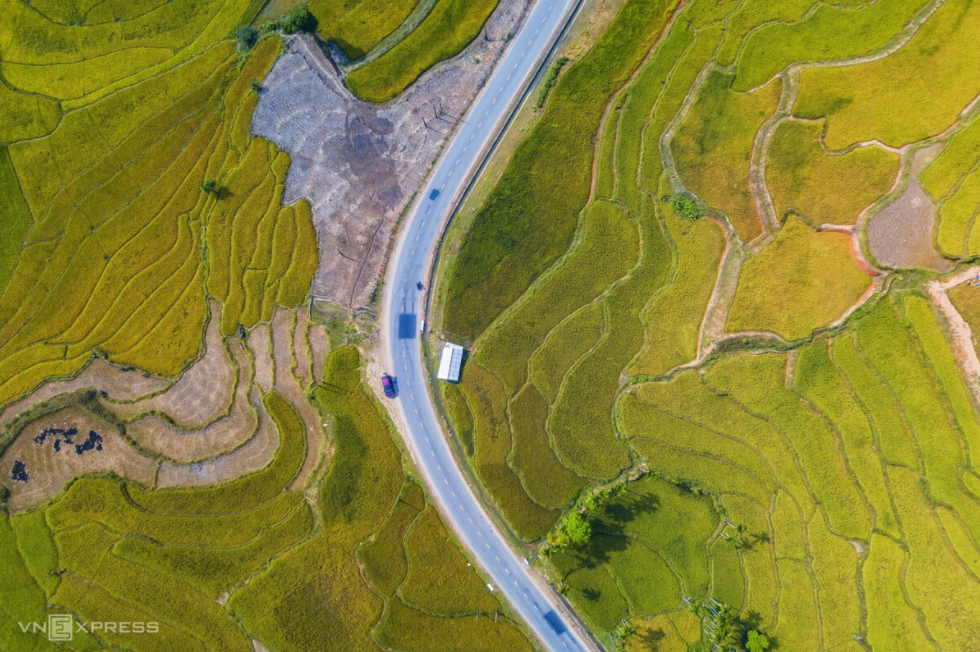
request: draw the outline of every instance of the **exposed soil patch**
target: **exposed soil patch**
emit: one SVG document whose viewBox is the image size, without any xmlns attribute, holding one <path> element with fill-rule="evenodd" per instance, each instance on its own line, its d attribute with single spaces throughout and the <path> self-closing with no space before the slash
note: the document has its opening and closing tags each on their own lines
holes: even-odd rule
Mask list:
<svg viewBox="0 0 980 652">
<path fill-rule="evenodd" d="M 159 486 L 199 486 L 219 483 L 228 481 L 250 472 L 258 471 L 271 461 L 279 443 L 278 433 L 275 424 L 262 406 L 258 391 L 253 391 L 250 397 L 252 414 L 256 415 L 258 426 L 254 431 L 250 430 L 243 434 L 250 437 L 245 443 L 231 452 L 211 460 L 188 464 L 165 462 L 161 465 L 157 481 Z"/>
<path fill-rule="evenodd" d="M 933 247 L 932 241 L 935 210 L 935 204 L 915 179 L 910 179 L 908 186 L 900 196 L 869 219 L 867 225 L 867 243 L 870 251 L 881 265 L 896 268 L 921 268 L 943 272 L 950 268 L 949 262 L 940 257 Z"/>
<path fill-rule="evenodd" d="M 310 37 L 293 37 L 263 83 L 262 95 L 252 119 L 252 132 L 273 141 L 292 156 L 283 202 L 291 203 L 305 196 L 312 206 L 320 248 L 320 262 L 312 293 L 344 307 L 366 306 L 376 284 L 395 225 L 460 116 L 476 94 L 506 44 L 506 36 L 516 31 L 528 0 L 503 0 L 478 37 L 461 54 L 430 69 L 401 97 L 383 106 L 356 100 L 345 87 L 337 69 Z"/>
<path fill-rule="evenodd" d="M 133 420 L 146 413 L 164 413 L 178 425 L 193 428 L 213 421 L 228 413 L 234 392 L 237 371 L 221 339 L 219 319 L 211 319 L 206 334 L 206 347 L 204 356 L 186 370 L 179 380 L 164 392 L 137 401 L 126 403 L 115 401 L 109 405 L 117 415 L 126 420 Z M 217 314 L 218 307 L 215 302 L 212 306 L 212 314 Z"/>
<path fill-rule="evenodd" d="M 233 450 L 246 442 L 256 430 L 259 424 L 257 409 L 249 400 L 253 378 L 249 356 L 236 340 L 231 340 L 231 349 L 238 365 L 242 371 L 231 408 L 227 415 L 211 423 L 198 423 L 186 428 L 176 428 L 165 419 L 166 415 L 150 415 L 127 425 L 127 434 L 143 448 L 175 462 L 190 462 L 214 457 Z"/>
<path fill-rule="evenodd" d="M 13 510 L 23 509 L 58 496 L 71 479 L 83 473 L 112 472 L 120 476 L 152 485 L 157 464 L 152 458 L 142 455 L 122 438 L 114 426 L 77 406 L 70 406 L 55 411 L 28 424 L 0 458 L 0 483 L 10 491 L 9 506 Z M 19 461 L 23 466 L 26 480 L 16 481 L 11 478 L 14 464 Z"/>
</svg>

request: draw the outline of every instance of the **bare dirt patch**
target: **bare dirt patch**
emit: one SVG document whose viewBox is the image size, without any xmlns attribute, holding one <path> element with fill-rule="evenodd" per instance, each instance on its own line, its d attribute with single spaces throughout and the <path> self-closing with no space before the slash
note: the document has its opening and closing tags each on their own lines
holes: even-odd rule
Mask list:
<svg viewBox="0 0 980 652">
<path fill-rule="evenodd" d="M 164 413 L 180 427 L 195 428 L 213 422 L 229 412 L 233 398 L 237 374 L 237 370 L 224 346 L 219 327 L 219 320 L 213 318 L 206 331 L 205 352 L 202 358 L 188 368 L 177 382 L 162 393 L 129 403 L 120 403 L 110 395 L 108 404 L 117 415 L 126 420 L 131 420 L 148 413 Z M 218 314 L 217 304 L 212 304 L 212 314 Z"/>
<path fill-rule="evenodd" d="M 385 106 L 359 101 L 346 89 L 338 69 L 310 37 L 293 37 L 262 84 L 263 90 L 251 124 L 252 132 L 275 142 L 292 156 L 283 202 L 290 203 L 305 196 L 311 203 L 320 246 L 320 265 L 313 284 L 313 293 L 334 303 L 350 308 L 366 306 L 376 284 L 397 220 L 412 197 L 456 122 L 478 91 L 507 42 L 507 35 L 515 32 L 528 4 L 527 0 L 502 0 L 478 37 L 461 54 L 430 69 L 404 94 Z"/>
<path fill-rule="evenodd" d="M 910 179 L 908 185 L 901 195 L 877 213 L 871 216 L 867 223 L 867 245 L 871 253 L 881 265 L 896 268 L 920 268 L 943 272 L 950 268 L 949 262 L 940 257 L 933 247 L 932 241 L 935 211 L 935 206 L 932 200 L 915 179 Z"/>
<path fill-rule="evenodd" d="M 256 416 L 258 425 L 252 437 L 234 451 L 211 460 L 186 464 L 165 462 L 161 465 L 157 480 L 159 486 L 198 486 L 226 482 L 245 474 L 260 470 L 271 461 L 279 443 L 278 432 L 274 423 L 263 407 L 257 390 L 253 390 L 250 397 L 253 412 Z"/>
<path fill-rule="evenodd" d="M 141 454 L 124 440 L 114 425 L 75 405 L 62 408 L 41 417 L 28 424 L 0 458 L 0 483 L 10 491 L 9 505 L 12 510 L 25 509 L 58 496 L 72 478 L 87 473 L 112 472 L 122 477 L 152 485 L 157 465 L 156 460 Z M 12 472 L 15 462 L 21 463 L 27 476 L 27 482 L 13 481 Z"/>
<path fill-rule="evenodd" d="M 196 428 L 178 428 L 156 415 L 149 415 L 133 423 L 128 424 L 126 430 L 128 436 L 143 448 L 173 461 L 187 463 L 219 456 L 240 447 L 253 435 L 259 424 L 256 408 L 248 398 L 253 386 L 252 368 L 249 354 L 236 339 L 231 339 L 230 347 L 238 366 L 242 371 L 230 411 L 225 417 L 208 424 L 197 424 Z"/>
<path fill-rule="evenodd" d="M 275 379 L 275 389 L 287 399 L 297 410 L 304 424 L 307 444 L 307 455 L 302 468 L 292 486 L 293 489 L 300 488 L 305 484 L 319 461 L 323 449 L 324 437 L 320 414 L 306 398 L 299 380 L 291 371 L 293 364 L 294 323 L 293 318 L 294 312 L 278 309 L 274 315 L 272 324 L 273 351 L 276 370 Z"/>
</svg>

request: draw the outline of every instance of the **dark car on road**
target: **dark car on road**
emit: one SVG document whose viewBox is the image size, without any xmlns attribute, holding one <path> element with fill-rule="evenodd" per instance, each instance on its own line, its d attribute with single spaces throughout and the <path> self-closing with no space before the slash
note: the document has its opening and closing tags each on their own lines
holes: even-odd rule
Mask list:
<svg viewBox="0 0 980 652">
<path fill-rule="evenodd" d="M 386 397 L 390 398 L 394 398 L 396 395 L 394 380 L 389 374 L 383 373 L 381 377 L 382 384 L 384 392 Z"/>
<path fill-rule="evenodd" d="M 441 191 L 437 189 L 433 189 L 430 193 L 429 196 L 429 200 L 434 200 L 439 196 L 440 192 Z"/>
</svg>

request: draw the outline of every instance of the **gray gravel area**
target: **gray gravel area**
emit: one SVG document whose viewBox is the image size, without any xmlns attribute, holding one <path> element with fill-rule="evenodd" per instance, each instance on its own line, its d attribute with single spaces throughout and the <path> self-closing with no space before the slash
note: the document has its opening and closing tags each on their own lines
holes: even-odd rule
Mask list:
<svg viewBox="0 0 980 652">
<path fill-rule="evenodd" d="M 377 282 L 399 217 L 421 183 L 452 128 L 476 94 L 524 14 L 529 0 L 502 0 L 480 34 L 461 54 L 430 69 L 402 96 L 381 106 L 357 100 L 345 87 L 339 70 L 310 36 L 291 37 L 266 79 L 251 125 L 252 133 L 273 141 L 292 156 L 283 202 L 292 203 L 305 196 L 311 203 L 320 247 L 320 263 L 311 291 L 317 297 L 348 308 L 366 307 Z"/>
<path fill-rule="evenodd" d="M 949 269 L 950 263 L 938 255 L 933 246 L 933 229 L 936 205 L 913 177 L 900 196 L 869 219 L 867 227 L 867 242 L 869 250 L 878 262 L 886 266 L 896 268 L 922 268 L 940 271 Z"/>
</svg>

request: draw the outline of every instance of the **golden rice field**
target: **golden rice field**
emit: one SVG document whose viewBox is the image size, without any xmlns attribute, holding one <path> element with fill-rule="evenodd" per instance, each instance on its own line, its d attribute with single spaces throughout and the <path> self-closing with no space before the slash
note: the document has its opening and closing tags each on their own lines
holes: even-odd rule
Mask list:
<svg viewBox="0 0 980 652">
<path fill-rule="evenodd" d="M 449 421 L 468 434 L 466 456 L 514 535 L 537 546 L 543 568 L 604 644 L 635 650 L 745 649 L 750 629 L 765 634 L 779 650 L 973 650 L 980 620 L 980 374 L 970 328 L 980 328 L 980 286 L 968 265 L 980 248 L 976 100 L 980 94 L 980 70 L 968 63 L 980 4 L 920 0 L 648 3 L 628 0 L 592 47 L 562 68 L 547 106 L 526 109 L 529 124 L 498 179 L 483 186 L 451 229 L 440 270 L 438 336 L 469 346 L 461 386 L 442 392 Z M 935 203 L 920 249 L 946 258 L 948 273 L 883 265 L 870 253 L 868 220 L 917 182 Z M 557 100 L 585 86 L 605 108 L 586 113 Z M 592 530 L 583 541 L 564 543 L 569 514 L 581 513 Z M 905 222 L 896 222 L 873 250 L 899 246 Z M 568 144 L 548 147 L 555 124 Z"/>
<path fill-rule="evenodd" d="M 448 531 L 422 487 L 412 479 L 389 418 L 362 381 L 362 354 L 314 318 L 309 292 L 319 255 L 309 202 L 282 205 L 289 156 L 249 131 L 264 79 L 283 49 L 282 23 L 266 24 L 297 4 L 238 0 L 116 1 L 0 0 L 0 520 L 0 649 L 11 652 L 48 650 L 213 651 L 429 650 L 434 639 L 459 652 L 531 651 L 531 642 Z M 357 58 L 394 33 L 416 11 L 424 38 L 444 41 L 439 51 L 421 53 L 414 29 L 402 35 L 416 61 L 384 84 L 399 93 L 432 65 L 454 55 L 476 36 L 494 5 L 402 2 L 391 8 L 370 2 L 310 1 L 321 34 Z M 79 623 L 154 622 L 155 632 L 91 629 L 62 644 L 29 627 L 55 614 L 71 614 Z M 257 43 L 243 46 L 239 27 L 260 25 Z M 447 17 L 467 17 L 466 29 L 447 31 Z"/>
</svg>

